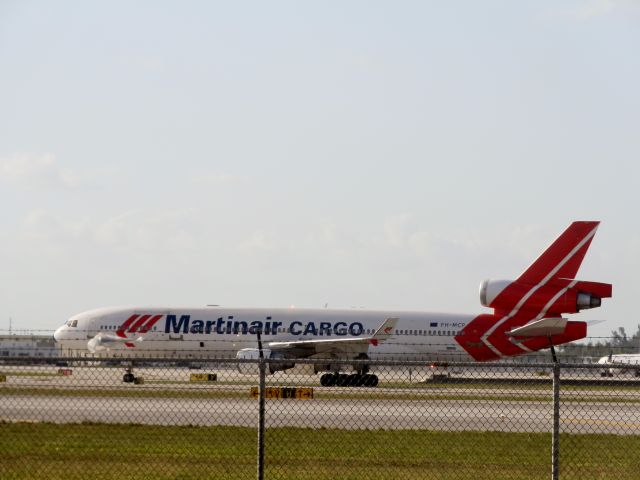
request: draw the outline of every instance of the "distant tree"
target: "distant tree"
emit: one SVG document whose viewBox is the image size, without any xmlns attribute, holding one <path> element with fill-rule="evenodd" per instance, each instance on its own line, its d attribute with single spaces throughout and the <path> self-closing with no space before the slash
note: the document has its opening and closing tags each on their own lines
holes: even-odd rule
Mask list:
<svg viewBox="0 0 640 480">
<path fill-rule="evenodd" d="M 640 353 L 640 325 L 639 323 L 634 334 L 630 338 L 624 327 L 620 327 L 612 331 L 610 337 L 599 340 L 595 342 L 593 339 L 588 338 L 585 343 L 579 342 L 573 342 L 558 347 L 558 352 L 566 359 L 574 359 L 588 357 L 597 358 L 611 354 L 624 353 Z"/>
<path fill-rule="evenodd" d="M 618 329 L 611 332 L 611 345 L 614 347 L 618 347 L 623 348 L 627 346 L 629 341 L 626 333 L 624 327 L 619 327 Z"/>
<path fill-rule="evenodd" d="M 632 350 L 633 348 L 634 350 L 633 354 L 634 353 L 640 353 L 640 324 L 638 324 L 636 332 L 633 335 L 630 340 Z"/>
<path fill-rule="evenodd" d="M 638 324 L 635 332 L 630 337 L 624 327 L 619 327 L 611 332 L 610 337 L 588 337 L 582 342 L 578 341 L 565 344 L 557 347 L 557 351 L 562 360 L 570 362 L 575 361 L 583 361 L 587 356 L 596 359 L 612 354 L 629 353 L 640 353 L 640 324 Z"/>
</svg>

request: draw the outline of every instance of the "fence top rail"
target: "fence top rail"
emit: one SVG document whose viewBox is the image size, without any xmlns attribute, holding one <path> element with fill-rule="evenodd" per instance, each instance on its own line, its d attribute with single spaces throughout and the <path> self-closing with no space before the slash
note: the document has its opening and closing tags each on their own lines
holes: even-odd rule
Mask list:
<svg viewBox="0 0 640 480">
<path fill-rule="evenodd" d="M 113 367 L 158 364 L 187 367 L 193 365 L 216 364 L 220 365 L 255 364 L 261 363 L 260 359 L 214 358 L 175 358 L 155 357 L 133 358 L 109 357 L 46 357 L 6 356 L 0 358 L 0 364 L 45 364 L 61 367 L 82 364 L 99 364 Z M 364 365 L 381 367 L 454 368 L 483 369 L 489 368 L 502 369 L 552 369 L 556 364 L 552 362 L 534 362 L 528 363 L 512 361 L 508 362 L 468 362 L 413 360 L 371 360 L 361 359 L 357 360 L 335 359 L 295 359 L 295 363 L 301 365 L 325 365 L 329 363 L 333 366 L 353 366 Z M 579 369 L 586 370 L 609 369 L 617 369 L 640 370 L 640 364 L 622 364 L 618 363 L 594 364 L 559 362 L 557 366 L 562 369 Z M 265 363 L 280 364 L 291 363 L 291 359 L 264 359 Z"/>
</svg>

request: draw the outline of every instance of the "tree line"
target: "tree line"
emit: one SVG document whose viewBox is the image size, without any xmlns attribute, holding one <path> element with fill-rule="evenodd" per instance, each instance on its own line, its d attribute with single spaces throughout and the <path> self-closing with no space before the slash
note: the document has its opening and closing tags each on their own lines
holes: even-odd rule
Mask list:
<svg viewBox="0 0 640 480">
<path fill-rule="evenodd" d="M 579 343 L 575 342 L 563 345 L 558 348 L 558 353 L 565 357 L 603 357 L 611 354 L 634 353 L 640 353 L 640 324 L 638 324 L 635 334 L 629 335 L 623 326 L 612 331 L 610 337 L 591 338 L 587 337 L 587 341 Z"/>
</svg>

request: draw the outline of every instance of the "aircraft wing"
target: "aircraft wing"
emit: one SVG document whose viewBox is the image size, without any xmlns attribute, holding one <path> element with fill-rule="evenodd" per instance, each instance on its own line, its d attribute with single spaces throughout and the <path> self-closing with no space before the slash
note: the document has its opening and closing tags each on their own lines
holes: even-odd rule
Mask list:
<svg viewBox="0 0 640 480">
<path fill-rule="evenodd" d="M 293 341 L 273 342 L 269 343 L 268 348 L 275 352 L 282 353 L 290 358 L 294 357 L 301 358 L 310 357 L 317 354 L 332 354 L 338 356 L 356 356 L 360 354 L 366 354 L 371 345 L 375 346 L 389 339 L 398 321 L 398 318 L 388 318 L 380 325 L 372 335 L 365 337 L 326 339 L 320 339 Z"/>
</svg>

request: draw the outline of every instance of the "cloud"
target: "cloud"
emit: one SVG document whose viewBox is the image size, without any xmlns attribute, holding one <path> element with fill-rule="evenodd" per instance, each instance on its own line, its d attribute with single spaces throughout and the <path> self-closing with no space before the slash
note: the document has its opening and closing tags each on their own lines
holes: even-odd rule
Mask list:
<svg viewBox="0 0 640 480">
<path fill-rule="evenodd" d="M 411 214 L 404 213 L 386 218 L 383 227 L 386 241 L 390 246 L 399 247 L 405 246 L 410 236 L 408 232 L 412 226 L 413 218 Z"/>
<path fill-rule="evenodd" d="M 241 182 L 243 179 L 240 177 L 223 172 L 206 172 L 198 175 L 193 178 L 194 183 L 201 185 L 215 186 L 233 184 Z"/>
<path fill-rule="evenodd" d="M 0 157 L 0 179 L 12 184 L 20 186 L 36 188 L 57 188 L 70 189 L 77 188 L 82 182 L 79 174 L 71 169 L 61 167 L 57 162 L 55 155 L 48 153 L 41 154 L 19 153 L 6 157 Z"/>
<path fill-rule="evenodd" d="M 559 16 L 575 21 L 589 21 L 594 19 L 604 17 L 616 13 L 622 13 L 626 14 L 634 12 L 640 13 L 640 2 L 637 0 L 586 0 L 576 7 L 571 9 L 560 11 Z"/>
<path fill-rule="evenodd" d="M 580 7 L 574 10 L 575 19 L 585 20 L 606 15 L 612 12 L 620 4 L 615 0 L 590 0 Z"/>
<path fill-rule="evenodd" d="M 237 247 L 239 251 L 243 253 L 266 252 L 272 252 L 276 249 L 278 244 L 276 236 L 273 231 L 257 230 L 250 234 L 248 238 L 240 242 Z"/>
<path fill-rule="evenodd" d="M 195 232 L 192 211 L 188 209 L 173 209 L 158 212 L 128 211 L 111 217 L 92 227 L 90 232 L 93 240 L 100 245 L 122 251 L 165 252 L 188 250 L 193 248 L 195 243 Z"/>
<path fill-rule="evenodd" d="M 70 256 L 79 245 L 121 252 L 153 254 L 189 250 L 194 247 L 198 229 L 190 210 L 170 210 L 153 212 L 139 211 L 129 211 L 101 219 L 89 218 L 64 218 L 45 209 L 36 209 L 29 212 L 23 219 L 21 228 L 16 234 L 16 240 L 25 247 L 38 251 L 58 253 L 67 252 Z"/>
</svg>

